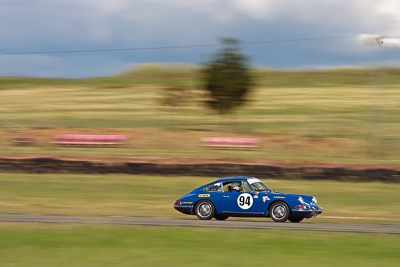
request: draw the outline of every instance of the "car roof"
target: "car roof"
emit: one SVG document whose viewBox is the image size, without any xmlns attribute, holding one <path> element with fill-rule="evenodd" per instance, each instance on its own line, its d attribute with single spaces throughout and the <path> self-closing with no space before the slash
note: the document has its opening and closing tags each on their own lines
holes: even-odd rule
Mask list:
<svg viewBox="0 0 400 267">
<path fill-rule="evenodd" d="M 234 180 L 246 180 L 251 178 L 255 178 L 253 177 L 229 177 L 225 178 L 222 178 L 215 181 L 216 182 L 222 182 Z"/>
</svg>

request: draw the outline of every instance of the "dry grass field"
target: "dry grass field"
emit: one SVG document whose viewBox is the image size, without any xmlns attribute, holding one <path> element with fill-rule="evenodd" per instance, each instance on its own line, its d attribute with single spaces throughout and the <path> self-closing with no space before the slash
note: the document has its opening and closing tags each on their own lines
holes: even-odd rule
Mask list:
<svg viewBox="0 0 400 267">
<path fill-rule="evenodd" d="M 304 72 L 254 71 L 255 83 L 247 105 L 230 115 L 222 117 L 207 109 L 202 102 L 205 98 L 199 75 L 193 68 L 167 68 L 152 66 L 115 77 L 81 80 L 61 80 L 0 78 L 0 147 L 4 153 L 20 153 L 93 154 L 126 155 L 209 156 L 243 158 L 285 159 L 294 160 L 352 162 L 398 164 L 400 156 L 400 109 L 399 70 L 341 70 Z M 129 144 L 122 148 L 103 149 L 93 148 L 78 149 L 53 147 L 48 144 L 54 133 L 76 133 L 127 134 L 130 138 Z M 243 151 L 230 150 L 218 151 L 202 148 L 200 138 L 209 136 L 240 137 L 255 137 L 261 139 L 261 148 L 257 150 Z M 185 85 L 190 92 L 188 99 L 178 107 L 162 106 L 160 102 L 162 89 L 171 84 Z M 9 145 L 16 136 L 32 136 L 37 143 L 30 147 L 17 147 Z"/>
</svg>

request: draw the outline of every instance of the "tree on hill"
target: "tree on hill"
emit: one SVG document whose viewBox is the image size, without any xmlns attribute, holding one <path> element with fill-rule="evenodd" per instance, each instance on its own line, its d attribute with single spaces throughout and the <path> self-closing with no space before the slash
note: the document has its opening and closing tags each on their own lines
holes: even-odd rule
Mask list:
<svg viewBox="0 0 400 267">
<path fill-rule="evenodd" d="M 204 87 L 207 92 L 209 98 L 206 102 L 207 106 L 212 109 L 217 111 L 221 115 L 230 113 L 241 106 L 246 103 L 246 98 L 250 90 L 251 82 L 251 76 L 247 65 L 248 57 L 240 53 L 239 40 L 232 38 L 222 38 L 221 42 L 223 46 L 222 50 L 216 53 L 209 62 L 204 64 L 203 75 L 205 85 Z"/>
</svg>

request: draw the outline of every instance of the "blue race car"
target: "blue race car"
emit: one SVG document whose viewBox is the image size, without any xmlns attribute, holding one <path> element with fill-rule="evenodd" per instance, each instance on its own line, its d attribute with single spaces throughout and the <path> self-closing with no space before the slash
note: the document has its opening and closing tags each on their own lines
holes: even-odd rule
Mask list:
<svg viewBox="0 0 400 267">
<path fill-rule="evenodd" d="M 276 222 L 284 222 L 288 220 L 292 222 L 299 222 L 306 218 L 310 218 L 322 213 L 323 209 L 317 205 L 317 199 L 311 196 L 279 193 L 270 188 L 257 178 L 251 177 L 232 177 L 220 179 L 200 187 L 184 195 L 175 202 L 174 208 L 181 213 L 193 215 L 194 213 L 200 220 L 209 220 L 213 218 L 220 220 L 225 220 L 230 217 L 270 217 Z"/>
</svg>

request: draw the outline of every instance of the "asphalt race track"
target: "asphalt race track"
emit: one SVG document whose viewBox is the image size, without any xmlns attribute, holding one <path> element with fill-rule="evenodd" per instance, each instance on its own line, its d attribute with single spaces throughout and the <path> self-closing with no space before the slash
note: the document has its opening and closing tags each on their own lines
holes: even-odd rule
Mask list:
<svg viewBox="0 0 400 267">
<path fill-rule="evenodd" d="M 156 218 L 128 217 L 110 217 L 88 216 L 66 216 L 44 215 L 22 215 L 0 214 L 0 222 L 46 223 L 53 223 L 92 224 L 128 225 L 149 226 L 162 226 L 185 227 L 197 227 L 220 228 L 253 229 L 307 230 L 334 232 L 354 232 L 373 233 L 400 234 L 400 226 L 394 225 L 376 225 L 354 224 L 315 223 L 302 222 L 300 223 L 278 223 L 270 221 L 236 221 L 232 220 L 220 221 L 212 220 L 208 221 L 200 220 L 194 217 L 186 219 Z"/>
</svg>

